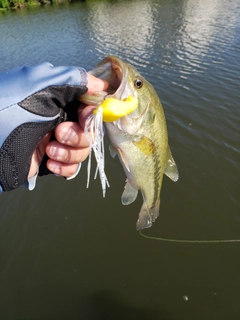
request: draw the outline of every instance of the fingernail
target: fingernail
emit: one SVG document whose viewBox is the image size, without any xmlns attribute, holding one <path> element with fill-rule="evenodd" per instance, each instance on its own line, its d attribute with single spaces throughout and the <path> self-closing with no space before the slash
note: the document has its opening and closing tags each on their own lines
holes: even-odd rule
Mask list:
<svg viewBox="0 0 240 320">
<path fill-rule="evenodd" d="M 54 173 L 56 175 L 60 175 L 61 172 L 60 165 L 57 164 L 52 162 L 49 162 L 48 165 L 48 169 Z"/>
<path fill-rule="evenodd" d="M 76 135 L 75 129 L 74 131 L 71 127 L 64 127 L 59 133 L 59 137 L 62 143 L 67 143 L 68 141 L 73 139 Z"/>
<path fill-rule="evenodd" d="M 58 159 L 58 160 L 62 158 L 65 154 L 65 150 L 58 147 L 56 147 L 52 146 L 51 148 L 50 146 L 49 152 L 49 156 L 54 159 Z"/>
</svg>

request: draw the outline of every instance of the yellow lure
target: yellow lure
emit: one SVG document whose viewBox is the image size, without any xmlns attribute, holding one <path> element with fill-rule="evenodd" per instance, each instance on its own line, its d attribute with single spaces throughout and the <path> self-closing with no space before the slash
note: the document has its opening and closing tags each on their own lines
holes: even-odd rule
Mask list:
<svg viewBox="0 0 240 320">
<path fill-rule="evenodd" d="M 115 98 L 108 98 L 102 102 L 102 104 L 93 111 L 93 115 L 94 113 L 96 115 L 98 110 L 101 105 L 102 109 L 102 118 L 104 122 L 112 122 L 117 120 L 133 112 L 138 106 L 138 99 L 134 97 L 129 95 L 128 97 L 122 100 L 119 100 Z"/>
</svg>

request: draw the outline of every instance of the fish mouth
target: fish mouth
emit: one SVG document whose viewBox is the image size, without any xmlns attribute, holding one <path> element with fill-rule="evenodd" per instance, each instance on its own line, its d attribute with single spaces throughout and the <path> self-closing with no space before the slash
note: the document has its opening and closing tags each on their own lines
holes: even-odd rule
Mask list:
<svg viewBox="0 0 240 320">
<path fill-rule="evenodd" d="M 111 97 L 122 100 L 128 97 L 129 93 L 127 84 L 128 76 L 128 70 L 125 64 L 121 60 L 114 56 L 108 56 L 97 65 L 93 70 L 89 71 L 89 73 L 98 78 L 105 80 L 110 84 L 106 92 L 103 92 L 103 100 L 107 98 Z"/>
</svg>

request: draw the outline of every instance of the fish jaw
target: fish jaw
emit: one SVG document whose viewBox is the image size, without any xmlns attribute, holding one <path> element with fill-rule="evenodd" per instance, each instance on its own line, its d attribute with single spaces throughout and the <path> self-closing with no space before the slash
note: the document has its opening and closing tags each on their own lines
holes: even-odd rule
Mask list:
<svg viewBox="0 0 240 320">
<path fill-rule="evenodd" d="M 125 63 L 116 57 L 112 56 L 108 56 L 99 63 L 93 70 L 89 71 L 89 73 L 98 78 L 106 80 L 109 84 L 109 88 L 108 88 L 107 92 L 95 92 L 92 96 L 92 98 L 89 97 L 89 94 L 85 94 L 80 97 L 80 101 L 89 104 L 90 98 L 94 105 L 98 105 L 103 102 L 106 98 L 112 97 L 117 99 L 122 100 L 128 97 L 129 93 L 128 86 L 128 69 Z"/>
</svg>

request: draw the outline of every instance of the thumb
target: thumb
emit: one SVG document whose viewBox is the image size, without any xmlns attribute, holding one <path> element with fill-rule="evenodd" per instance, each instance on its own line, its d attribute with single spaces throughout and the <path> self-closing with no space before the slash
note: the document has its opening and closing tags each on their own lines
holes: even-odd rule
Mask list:
<svg viewBox="0 0 240 320">
<path fill-rule="evenodd" d="M 34 176 L 38 172 L 38 168 L 45 154 L 45 150 L 47 145 L 50 140 L 50 139 L 52 132 L 49 132 L 42 140 L 37 147 L 34 152 L 31 161 L 30 169 L 29 171 L 28 178 L 30 178 Z"/>
</svg>

